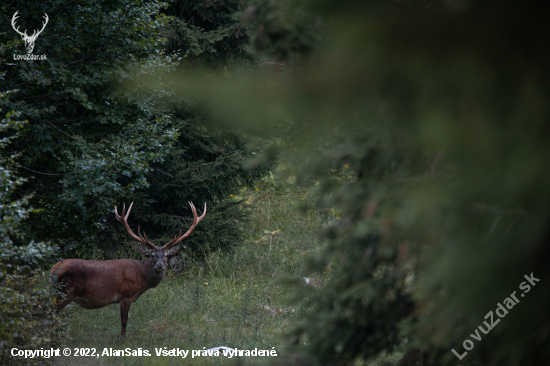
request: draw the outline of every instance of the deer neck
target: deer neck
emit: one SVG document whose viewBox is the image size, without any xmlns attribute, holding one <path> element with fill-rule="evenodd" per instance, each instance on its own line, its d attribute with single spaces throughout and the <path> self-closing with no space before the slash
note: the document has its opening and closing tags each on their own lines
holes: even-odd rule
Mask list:
<svg viewBox="0 0 550 366">
<path fill-rule="evenodd" d="M 153 269 L 152 260 L 146 260 L 140 262 L 142 276 L 146 283 L 147 289 L 151 288 L 155 288 L 160 283 L 164 276 L 166 270 L 165 268 L 162 272 L 158 272 Z"/>
</svg>

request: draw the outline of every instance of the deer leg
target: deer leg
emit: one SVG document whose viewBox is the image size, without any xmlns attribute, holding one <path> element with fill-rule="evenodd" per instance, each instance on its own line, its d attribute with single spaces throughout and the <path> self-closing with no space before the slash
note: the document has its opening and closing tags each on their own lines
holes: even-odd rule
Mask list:
<svg viewBox="0 0 550 366">
<path fill-rule="evenodd" d="M 121 336 L 124 337 L 126 333 L 126 328 L 128 320 L 128 314 L 131 303 L 130 301 L 120 301 L 121 324 L 122 326 Z"/>
</svg>

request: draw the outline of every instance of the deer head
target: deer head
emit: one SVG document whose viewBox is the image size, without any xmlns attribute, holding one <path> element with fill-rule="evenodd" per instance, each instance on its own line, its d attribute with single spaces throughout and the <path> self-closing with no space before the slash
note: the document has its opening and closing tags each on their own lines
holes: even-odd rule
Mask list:
<svg viewBox="0 0 550 366">
<path fill-rule="evenodd" d="M 146 256 L 150 257 L 151 269 L 157 276 L 162 277 L 166 270 L 168 258 L 176 253 L 180 248 L 180 246 L 176 244 L 190 236 L 199 222 L 205 217 L 206 211 L 206 202 L 205 204 L 203 214 L 199 217 L 197 217 L 196 209 L 192 202 L 188 202 L 192 210 L 194 217 L 193 222 L 189 230 L 185 234 L 181 235 L 181 232 L 177 235 L 168 243 L 161 247 L 158 247 L 148 240 L 145 233 L 141 234 L 139 225 L 138 228 L 138 235 L 133 233 L 128 224 L 127 219 L 130 213 L 133 203 L 133 201 L 126 214 L 124 203 L 121 215 L 118 214 L 116 206 L 115 209 L 115 213 L 117 220 L 121 222 L 125 227 L 129 235 L 134 239 L 145 246 L 138 245 L 139 250 Z"/>
<path fill-rule="evenodd" d="M 16 27 L 15 22 L 18 16 L 18 10 L 13 15 L 11 24 L 13 28 L 17 33 L 21 35 L 25 43 L 26 50 L 28 54 L 32 53 L 34 48 L 35 42 L 37 38 L 42 32 L 45 28 L 47 24 L 49 19 L 46 13 L 44 17 L 46 22 L 43 22 L 42 30 L 35 30 L 33 34 L 29 37 L 26 33 L 26 29 L 23 33 L 19 31 L 19 27 Z"/>
</svg>

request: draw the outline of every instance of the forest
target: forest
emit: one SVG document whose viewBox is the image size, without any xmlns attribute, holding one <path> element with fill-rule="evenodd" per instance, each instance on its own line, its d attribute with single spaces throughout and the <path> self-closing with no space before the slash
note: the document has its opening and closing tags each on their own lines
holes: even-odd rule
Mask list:
<svg viewBox="0 0 550 366">
<path fill-rule="evenodd" d="M 513 366 L 550 365 L 550 266 L 543 264 L 550 256 L 550 32 L 542 1 L 492 0 L 350 1 L 323 0 L 0 0 L 0 365 L 194 365 Z"/>
</svg>

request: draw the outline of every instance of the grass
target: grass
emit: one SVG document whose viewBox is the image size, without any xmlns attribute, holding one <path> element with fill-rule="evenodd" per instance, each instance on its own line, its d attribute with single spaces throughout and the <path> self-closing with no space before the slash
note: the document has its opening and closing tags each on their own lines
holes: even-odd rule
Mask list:
<svg viewBox="0 0 550 366">
<path fill-rule="evenodd" d="M 57 359 L 62 364 L 81 365 L 229 365 L 242 363 L 244 358 L 206 357 L 156 357 L 155 348 L 197 350 L 224 345 L 232 348 L 274 350 L 280 355 L 286 345 L 284 335 L 291 328 L 302 310 L 300 306 L 290 305 L 285 301 L 294 289 L 277 284 L 277 279 L 285 275 L 299 275 L 305 260 L 319 249 L 319 244 L 313 233 L 320 228 L 325 217 L 320 213 L 309 209 L 304 215 L 295 209 L 296 204 L 307 205 L 307 194 L 289 185 L 268 180 L 253 188 L 244 188 L 234 199 L 246 200 L 245 209 L 251 212 L 251 221 L 242 225 L 247 239 L 232 253 L 212 253 L 202 265 L 188 263 L 184 274 L 168 273 L 159 286 L 144 293 L 130 308 L 126 339 L 120 339 L 120 319 L 118 303 L 96 310 L 85 310 L 71 304 L 64 310 L 70 313 L 70 340 L 66 346 L 72 348 L 94 348 L 99 355 L 106 349 L 147 349 L 152 357 L 69 357 Z M 246 357 L 246 362 L 263 363 L 270 357 Z M 326 282 L 330 272 L 315 277 Z"/>
</svg>

